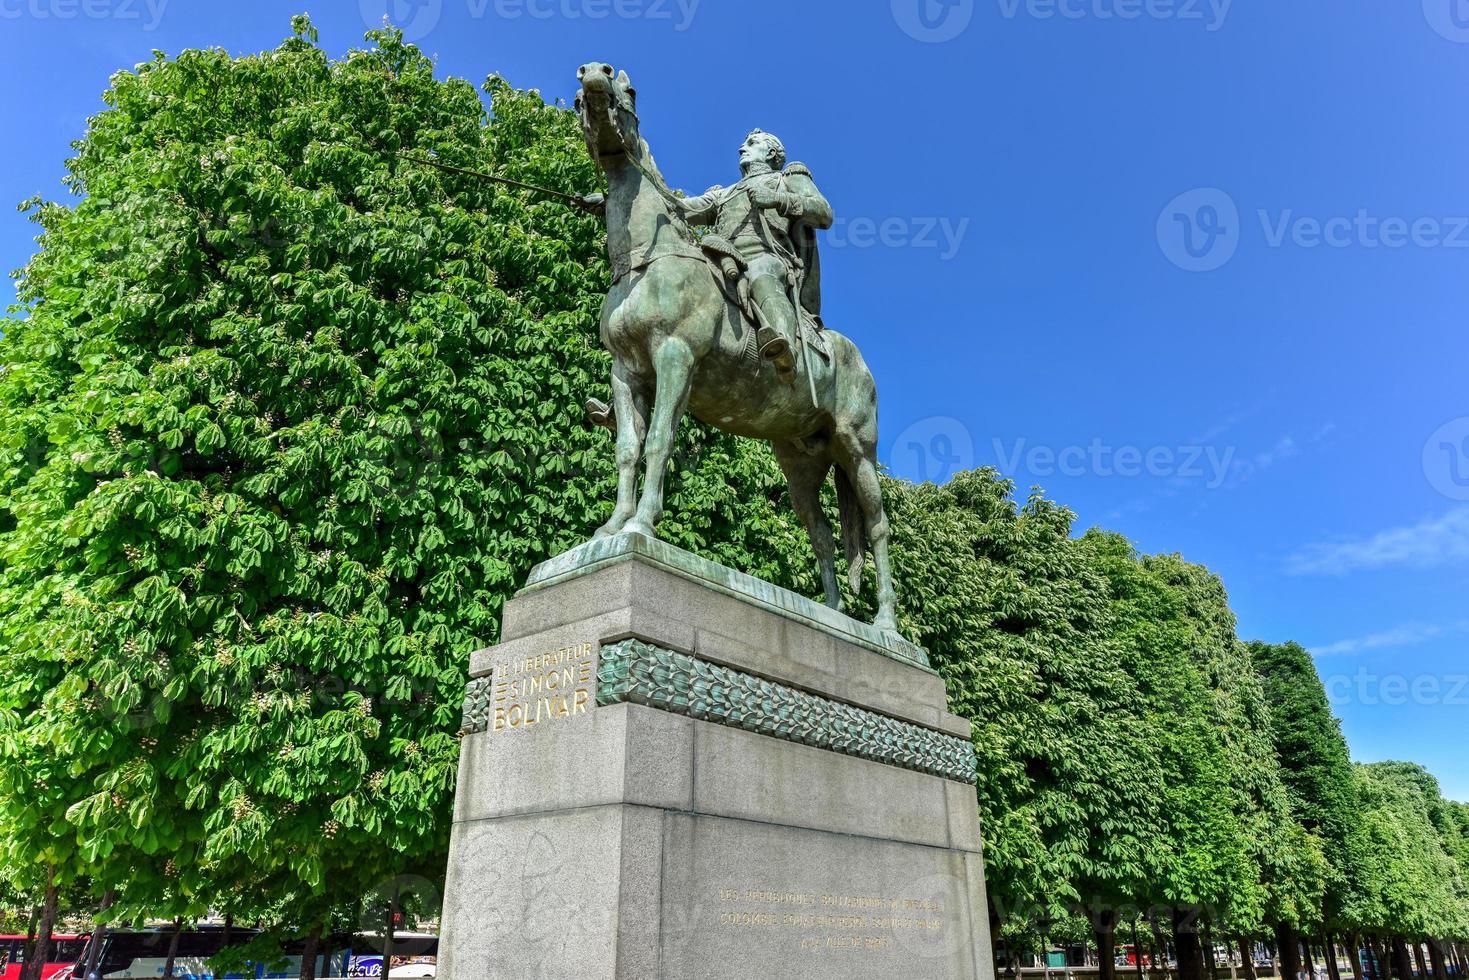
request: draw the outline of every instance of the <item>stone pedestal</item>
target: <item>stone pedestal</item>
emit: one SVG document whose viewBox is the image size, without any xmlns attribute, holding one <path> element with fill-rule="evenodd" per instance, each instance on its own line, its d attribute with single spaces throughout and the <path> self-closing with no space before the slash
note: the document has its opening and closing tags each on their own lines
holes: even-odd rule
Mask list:
<svg viewBox="0 0 1469 980">
<path fill-rule="evenodd" d="M 440 976 L 452 980 L 644 980 L 886 978 L 913 980 L 992 980 L 992 970 L 969 724 L 946 711 L 944 686 L 921 650 L 792 593 L 646 538 L 626 535 L 583 546 L 537 568 L 525 589 L 506 605 L 502 645 L 473 655 L 440 950 Z"/>
</svg>

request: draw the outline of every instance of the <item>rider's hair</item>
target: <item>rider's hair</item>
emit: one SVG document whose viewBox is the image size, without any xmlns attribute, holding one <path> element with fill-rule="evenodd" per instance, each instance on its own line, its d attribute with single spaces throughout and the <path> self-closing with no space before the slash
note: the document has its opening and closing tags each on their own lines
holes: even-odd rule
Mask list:
<svg viewBox="0 0 1469 980">
<path fill-rule="evenodd" d="M 781 140 L 774 135 L 757 128 L 751 132 L 747 138 L 758 136 L 762 137 L 769 148 L 770 165 L 777 170 L 783 169 L 786 161 L 786 150 Z"/>
</svg>

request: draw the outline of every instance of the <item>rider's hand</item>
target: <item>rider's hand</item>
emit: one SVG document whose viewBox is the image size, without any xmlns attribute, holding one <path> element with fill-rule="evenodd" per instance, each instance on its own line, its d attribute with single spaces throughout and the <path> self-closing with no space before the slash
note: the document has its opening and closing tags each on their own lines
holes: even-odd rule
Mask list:
<svg viewBox="0 0 1469 980">
<path fill-rule="evenodd" d="M 749 190 L 750 199 L 755 206 L 765 210 L 779 207 L 782 203 L 785 195 L 774 187 L 761 185 L 752 185 Z"/>
<path fill-rule="evenodd" d="M 584 195 L 577 195 L 576 206 L 589 213 L 601 215 L 606 211 L 606 198 L 604 193 L 592 193 Z"/>
</svg>

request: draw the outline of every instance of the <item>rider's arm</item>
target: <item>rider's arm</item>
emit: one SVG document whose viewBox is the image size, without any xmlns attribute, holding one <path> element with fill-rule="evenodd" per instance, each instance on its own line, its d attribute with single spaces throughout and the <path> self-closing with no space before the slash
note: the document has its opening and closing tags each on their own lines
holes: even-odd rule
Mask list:
<svg viewBox="0 0 1469 980">
<path fill-rule="evenodd" d="M 696 197 L 685 198 L 681 200 L 682 209 L 685 220 L 691 225 L 700 226 L 714 224 L 717 218 L 718 210 L 718 197 L 721 187 L 717 186 Z"/>
<path fill-rule="evenodd" d="M 832 226 L 834 218 L 830 204 L 817 188 L 809 171 L 802 164 L 794 164 L 786 170 L 785 191 L 794 201 L 781 211 L 792 217 L 798 217 L 804 223 L 817 229 L 827 229 Z"/>
</svg>

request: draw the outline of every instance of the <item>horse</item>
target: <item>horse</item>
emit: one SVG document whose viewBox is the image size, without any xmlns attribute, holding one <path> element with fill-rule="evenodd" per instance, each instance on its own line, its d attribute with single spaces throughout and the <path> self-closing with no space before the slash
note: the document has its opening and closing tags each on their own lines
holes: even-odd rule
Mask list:
<svg viewBox="0 0 1469 980">
<path fill-rule="evenodd" d="M 831 359 L 807 350 L 798 383 L 781 379 L 773 365 L 752 354 L 753 327 L 716 279 L 718 272 L 697 245 L 640 132 L 635 90 L 627 74 L 603 62 L 581 66 L 575 108 L 589 152 L 606 177 L 605 209 L 608 246 L 614 277 L 602 314 L 599 336 L 613 357 L 611 415 L 600 420 L 615 429 L 618 484 L 614 512 L 595 537 L 632 533 L 654 538 L 664 507 L 664 478 L 679 426 L 686 413 L 724 432 L 769 442 L 786 478 L 794 508 L 807 531 L 817 557 L 827 605 L 841 611 L 833 531 L 820 503 L 821 489 L 833 467 L 851 588 L 858 591 L 869 544 L 876 573 L 878 608 L 873 626 L 897 637 L 896 596 L 890 568 L 890 527 L 883 502 L 876 455 L 878 432 L 876 383 L 855 343 L 833 330 L 823 330 Z M 638 492 L 638 462 L 645 462 L 642 492 Z"/>
</svg>

